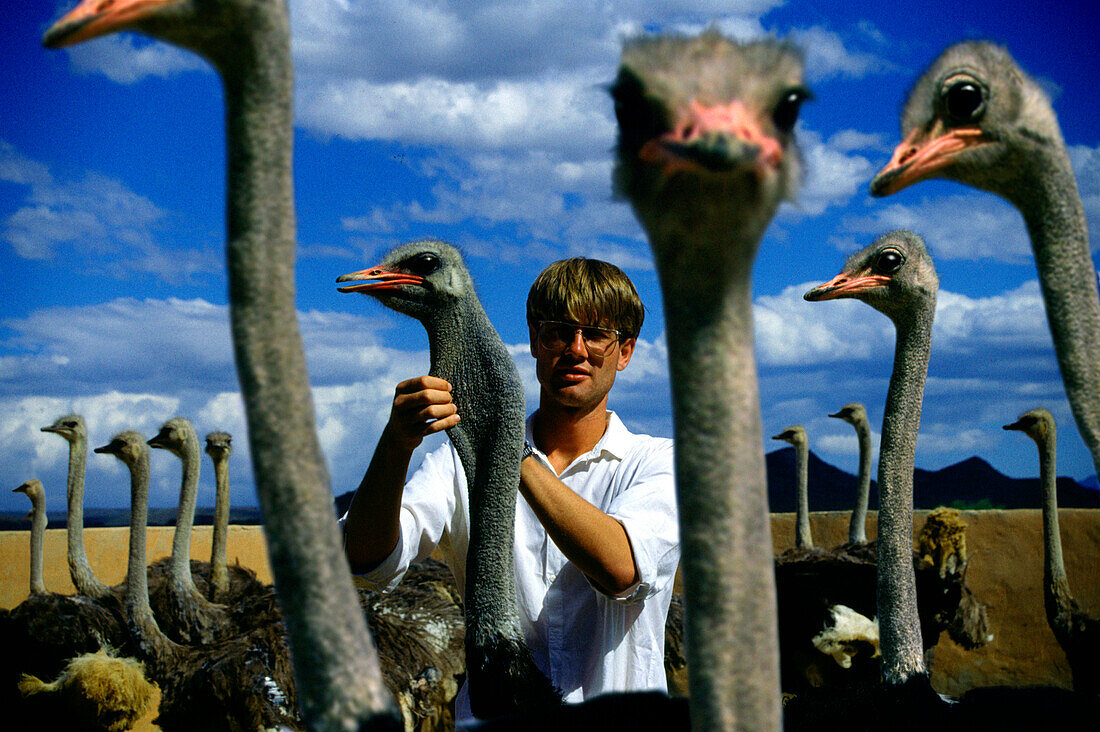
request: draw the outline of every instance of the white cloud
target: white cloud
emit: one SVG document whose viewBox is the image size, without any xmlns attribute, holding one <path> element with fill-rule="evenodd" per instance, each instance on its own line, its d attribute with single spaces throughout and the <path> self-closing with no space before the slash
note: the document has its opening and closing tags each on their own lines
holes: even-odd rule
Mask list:
<svg viewBox="0 0 1100 732">
<path fill-rule="evenodd" d="M 900 228 L 909 229 L 921 235 L 937 260 L 969 260 L 986 259 L 1014 263 L 1031 261 L 1030 241 L 1022 218 L 1015 208 L 996 196 L 979 192 L 968 192 L 942 197 L 924 198 L 917 204 L 892 203 L 875 206 L 872 213 L 862 216 L 845 218 L 842 230 L 854 234 L 876 236 L 882 232 Z M 863 246 L 851 237 L 835 236 L 830 239 L 840 250 L 853 250 Z"/>
<path fill-rule="evenodd" d="M 149 77 L 168 78 L 185 71 L 209 69 L 208 65 L 196 55 L 172 45 L 131 34 L 104 36 L 103 37 L 65 49 L 76 71 L 85 74 L 99 73 L 119 84 L 132 84 Z"/>
<path fill-rule="evenodd" d="M 824 80 L 834 77 L 861 78 L 869 75 L 884 73 L 897 68 L 884 58 L 875 54 L 853 50 L 841 35 L 821 26 L 813 26 L 808 28 L 793 30 L 789 37 L 805 49 L 806 57 L 806 70 L 810 82 Z"/>
<path fill-rule="evenodd" d="M 864 155 L 854 154 L 858 150 L 877 150 L 881 143 L 878 137 L 853 130 L 843 130 L 833 134 L 828 140 L 822 140 L 820 134 L 800 124 L 795 134 L 802 155 L 805 177 L 795 202 L 783 204 L 782 213 L 788 216 L 818 216 L 828 208 L 845 206 L 857 195 L 866 195 L 865 186 L 875 172 L 875 167 Z"/>
<path fill-rule="evenodd" d="M 29 187 L 22 204 L 0 224 L 0 238 L 10 244 L 19 257 L 36 260 L 55 260 L 62 256 L 75 263 L 82 273 L 116 279 L 132 273 L 151 274 L 172 282 L 186 280 L 195 274 L 215 271 L 221 267 L 220 259 L 209 250 L 167 248 L 161 242 L 176 217 L 121 182 L 93 171 L 76 180 L 56 180 L 44 164 L 27 158 L 7 142 L 0 141 L 0 180 Z"/>
</svg>

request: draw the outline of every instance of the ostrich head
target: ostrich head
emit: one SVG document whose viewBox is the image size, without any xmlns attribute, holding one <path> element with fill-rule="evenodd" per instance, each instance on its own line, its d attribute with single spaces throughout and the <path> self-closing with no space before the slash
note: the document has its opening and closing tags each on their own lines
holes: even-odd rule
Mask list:
<svg viewBox="0 0 1100 732">
<path fill-rule="evenodd" d="M 828 414 L 829 417 L 841 419 L 853 425 L 862 422 L 866 423 L 868 420 L 865 408 L 861 403 L 850 403 L 843 406 L 838 412 Z"/>
<path fill-rule="evenodd" d="M 121 31 L 136 31 L 193 51 L 205 57 L 216 66 L 223 69 L 232 68 L 231 57 L 246 52 L 248 29 L 267 26 L 271 21 L 270 9 L 284 5 L 285 0 L 83 0 L 79 4 L 51 26 L 43 37 L 43 45 L 50 48 L 59 48 Z"/>
<path fill-rule="evenodd" d="M 148 459 L 148 446 L 145 439 L 141 434 L 134 431 L 125 431 L 115 436 L 108 444 L 94 449 L 95 453 L 113 455 L 127 465 L 135 465 L 143 458 Z"/>
<path fill-rule="evenodd" d="M 1016 422 L 1004 425 L 1003 430 L 1014 430 L 1023 432 L 1037 442 L 1055 437 L 1056 433 L 1055 421 L 1051 413 L 1043 408 L 1036 408 L 1026 412 L 1019 417 Z"/>
<path fill-rule="evenodd" d="M 660 252 L 659 242 L 682 237 L 697 243 L 706 238 L 725 243 L 723 232 L 736 229 L 755 244 L 783 198 L 792 198 L 800 180 L 799 156 L 794 143 L 794 129 L 802 102 L 810 95 L 803 83 L 802 55 L 792 46 L 770 40 L 739 44 L 712 30 L 695 37 L 664 36 L 638 38 L 625 44 L 617 77 L 611 89 L 619 130 L 614 184 L 617 192 L 629 199 L 650 236 L 659 258 L 673 258 L 665 269 L 683 267 L 675 252 Z"/>
<path fill-rule="evenodd" d="M 888 165 L 871 181 L 871 194 L 877 196 L 890 195 L 914 183 L 934 177 L 952 180 L 1013 199 L 1012 192 L 1023 174 L 1064 146 L 1060 128 L 1047 96 L 1038 85 L 1019 68 L 1005 49 L 987 42 L 965 42 L 950 47 L 922 74 L 910 94 L 902 115 L 902 140 Z"/>
<path fill-rule="evenodd" d="M 33 504 L 37 505 L 40 501 L 44 500 L 44 490 L 43 485 L 39 479 L 29 479 L 11 491 L 26 494 Z"/>
<path fill-rule="evenodd" d="M 205 451 L 209 456 L 215 460 L 227 458 L 232 453 L 231 437 L 228 433 L 222 432 L 211 432 L 206 437 L 206 444 Z"/>
<path fill-rule="evenodd" d="M 170 420 L 163 425 L 158 434 L 148 441 L 148 445 L 155 448 L 166 449 L 182 459 L 188 453 L 196 453 L 198 446 L 197 436 L 191 424 L 186 418 L 177 417 Z"/>
<path fill-rule="evenodd" d="M 450 245 L 438 240 L 420 240 L 401 246 L 386 256 L 382 263 L 364 270 L 339 276 L 337 282 L 359 282 L 339 288 L 340 292 L 351 293 L 356 292 L 373 297 L 392 309 L 426 323 L 439 312 L 454 306 L 473 290 L 473 283 L 458 251 Z"/>
<path fill-rule="evenodd" d="M 784 441 L 789 443 L 794 446 L 807 445 L 807 436 L 804 428 L 800 425 L 795 425 L 787 428 L 779 434 L 773 436 L 772 439 Z"/>
<path fill-rule="evenodd" d="M 57 419 L 52 425 L 40 428 L 42 432 L 46 432 L 58 434 L 71 443 L 87 439 L 87 435 L 85 423 L 81 415 L 71 414 Z"/>
<path fill-rule="evenodd" d="M 905 230 L 898 230 L 881 236 L 870 245 L 849 257 L 839 275 L 804 294 L 805 300 L 818 301 L 842 298 L 853 298 L 862 300 L 889 317 L 896 323 L 907 318 L 922 305 L 934 304 L 938 286 L 938 280 L 933 263 L 920 236 Z"/>
</svg>

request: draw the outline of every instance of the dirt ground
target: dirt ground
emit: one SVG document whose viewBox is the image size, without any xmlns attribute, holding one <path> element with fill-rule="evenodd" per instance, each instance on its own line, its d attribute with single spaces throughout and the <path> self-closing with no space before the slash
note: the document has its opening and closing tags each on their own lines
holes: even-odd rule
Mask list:
<svg viewBox="0 0 1100 732">
<path fill-rule="evenodd" d="M 1042 587 L 1041 513 L 1037 510 L 963 512 L 969 555 L 968 585 L 986 605 L 994 641 L 974 651 L 964 651 L 944 634 L 936 648 L 932 682 L 938 692 L 955 695 L 977 686 L 1051 684 L 1070 687 L 1070 674 L 1065 658 L 1044 618 Z M 1063 549 L 1069 582 L 1077 600 L 1095 615 L 1100 614 L 1100 511 L 1089 509 L 1065 509 L 1060 512 Z M 26 597 L 29 585 L 29 531 L 0 532 L 0 607 L 11 608 Z M 108 584 L 120 583 L 126 574 L 128 528 L 95 528 L 84 530 L 89 561 L 99 577 Z M 272 581 L 262 529 L 255 526 L 231 526 L 229 538 L 229 560 L 251 568 L 265 581 Z M 45 583 L 50 592 L 73 593 L 67 567 L 65 530 L 47 530 L 45 553 Z M 847 513 L 829 512 L 811 514 L 811 528 L 816 545 L 832 547 L 847 539 Z M 772 515 L 773 544 L 777 553 L 791 547 L 794 535 L 794 516 L 787 513 Z M 172 528 L 149 528 L 148 547 L 150 562 L 171 552 Z M 196 527 L 191 544 L 193 558 L 209 559 L 210 527 Z M 868 537 L 875 538 L 875 514 L 868 517 Z M 923 525 L 925 512 L 916 512 L 915 527 Z M 136 730 L 157 729 L 146 720 Z"/>
</svg>

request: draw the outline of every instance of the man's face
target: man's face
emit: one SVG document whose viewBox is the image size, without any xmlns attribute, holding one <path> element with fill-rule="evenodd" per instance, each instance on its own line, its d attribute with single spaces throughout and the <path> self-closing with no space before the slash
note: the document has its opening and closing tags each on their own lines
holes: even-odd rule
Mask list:
<svg viewBox="0 0 1100 732">
<path fill-rule="evenodd" d="M 531 352 L 536 361 L 536 374 L 543 396 L 564 407 L 583 408 L 595 407 L 605 400 L 614 382 L 616 374 L 627 366 L 633 353 L 634 339 L 618 340 L 605 355 L 599 356 L 590 353 L 580 332 L 575 330 L 563 349 L 548 349 L 540 344 L 537 327 L 530 327 Z M 578 322 L 578 326 L 590 325 Z"/>
</svg>

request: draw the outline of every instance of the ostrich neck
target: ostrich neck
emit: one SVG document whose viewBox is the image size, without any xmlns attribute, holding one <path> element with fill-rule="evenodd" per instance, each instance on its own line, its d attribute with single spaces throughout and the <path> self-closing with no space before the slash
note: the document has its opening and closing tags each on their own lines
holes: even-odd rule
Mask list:
<svg viewBox="0 0 1100 732">
<path fill-rule="evenodd" d="M 1087 224 L 1068 158 L 1063 155 L 1021 186 L 1014 202 L 1023 214 L 1030 236 L 1055 351 L 1065 387 L 1080 433 L 1091 452 L 1096 470 L 1100 473 L 1100 299 L 1098 295 L 1096 273 L 1090 253 Z"/>
<path fill-rule="evenodd" d="M 468 624 L 516 640 L 522 640 L 517 612 L 514 578 L 514 528 L 520 464 L 524 434 L 524 394 L 513 360 L 480 305 L 465 301 L 458 307 L 439 310 L 426 326 L 431 349 L 431 373 L 450 382 L 462 422 L 448 431 L 468 479 L 470 507 L 470 539 L 466 564 L 465 597 Z"/>
<path fill-rule="evenodd" d="M 229 517 L 230 493 L 227 457 L 222 456 L 213 460 L 216 486 L 212 536 L 211 559 L 211 572 L 210 576 L 212 599 L 220 599 L 228 589 L 227 554 L 227 538 Z"/>
<path fill-rule="evenodd" d="M 43 573 L 44 569 L 44 540 L 48 519 L 45 506 L 44 496 L 40 494 L 29 494 L 32 504 L 30 542 L 30 594 L 42 594 L 46 592 Z"/>
<path fill-rule="evenodd" d="M 144 660 L 160 669 L 172 657 L 175 644 L 163 634 L 156 621 L 150 605 L 146 564 L 146 544 L 149 476 L 148 456 L 129 466 L 131 474 L 131 506 L 129 552 L 125 595 L 126 616 L 129 630 Z"/>
<path fill-rule="evenodd" d="M 194 587 L 190 566 L 190 548 L 198 488 L 199 468 L 199 457 L 193 445 L 186 445 L 180 457 L 182 464 L 182 477 L 176 525 L 173 536 L 171 571 L 173 582 L 179 585 Z"/>
<path fill-rule="evenodd" d="M 865 525 L 870 492 L 871 438 L 869 426 L 866 421 L 859 421 L 854 426 L 857 433 L 859 445 L 859 464 L 857 500 L 850 519 L 849 532 L 849 541 L 863 543 L 867 541 Z"/>
<path fill-rule="evenodd" d="M 231 321 L 237 369 L 246 408 L 251 455 L 278 598 L 296 666 L 297 689 L 304 716 L 315 725 L 342 728 L 390 710 L 392 702 L 381 681 L 378 658 L 349 575 L 333 513 L 329 476 L 317 436 L 312 400 L 295 305 L 295 224 L 292 183 L 292 77 L 289 26 L 284 2 L 272 4 L 273 11 L 252 25 L 241 45 L 232 49 L 234 61 L 219 64 L 226 100 L 228 265 Z"/>
<path fill-rule="evenodd" d="M 922 408 L 923 392 L 930 352 L 932 319 L 934 312 L 934 300 L 909 320 L 897 322 L 897 338 L 893 369 L 885 405 L 879 461 L 879 506 L 877 550 L 878 611 L 883 679 L 889 685 L 901 685 L 915 675 L 926 673 L 917 608 L 915 576 L 913 566 L 913 475 L 916 443 Z"/>
<path fill-rule="evenodd" d="M 813 547 L 813 543 L 809 518 L 808 491 L 808 445 L 804 443 L 795 445 L 798 479 L 797 518 L 796 527 L 796 546 L 801 549 L 808 549 Z"/>
<path fill-rule="evenodd" d="M 1048 621 L 1069 610 L 1071 606 L 1071 594 L 1064 565 L 1059 522 L 1056 480 L 1056 439 L 1051 433 L 1036 439 L 1039 451 L 1040 469 L 1040 479 L 1043 501 L 1042 506 L 1044 550 L 1044 598 Z"/>
<path fill-rule="evenodd" d="M 655 255 L 690 251 L 729 252 L 719 266 L 684 266 L 665 260 L 660 267 L 668 333 L 675 434 L 675 460 L 686 605 L 685 641 L 688 652 L 693 726 L 699 729 L 779 730 L 781 725 L 774 573 L 753 340 L 750 267 L 755 241 L 733 241 L 704 247 L 674 237 L 653 243 Z"/>
<path fill-rule="evenodd" d="M 96 578 L 87 557 L 83 535 L 83 510 L 87 449 L 86 437 L 79 436 L 70 443 L 67 485 L 67 557 L 71 578 L 78 592 L 93 598 L 99 599 L 109 594 L 110 589 Z"/>
</svg>

